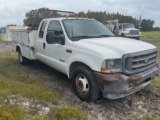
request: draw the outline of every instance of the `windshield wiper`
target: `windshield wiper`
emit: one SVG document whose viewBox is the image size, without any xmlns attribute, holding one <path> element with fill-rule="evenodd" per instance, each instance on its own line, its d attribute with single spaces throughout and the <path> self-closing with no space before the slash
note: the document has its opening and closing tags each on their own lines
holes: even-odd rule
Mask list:
<svg viewBox="0 0 160 120">
<path fill-rule="evenodd" d="M 99 35 L 96 37 L 115 37 L 112 35 Z"/>
</svg>

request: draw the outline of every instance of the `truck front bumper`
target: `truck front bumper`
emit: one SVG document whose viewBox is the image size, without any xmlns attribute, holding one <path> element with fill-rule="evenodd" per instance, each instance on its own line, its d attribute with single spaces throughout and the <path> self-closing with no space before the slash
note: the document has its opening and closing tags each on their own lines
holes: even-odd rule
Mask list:
<svg viewBox="0 0 160 120">
<path fill-rule="evenodd" d="M 125 35 L 126 37 L 131 38 L 137 38 L 141 36 L 139 35 Z"/>
<path fill-rule="evenodd" d="M 146 86 L 158 76 L 159 72 L 159 67 L 157 66 L 153 68 L 141 73 L 130 76 L 128 76 L 124 74 L 116 73 L 118 74 L 105 74 L 97 72 L 95 72 L 95 76 L 99 85 L 100 88 L 102 92 L 104 97 L 110 99 L 116 99 L 124 97 L 134 93 L 140 90 Z"/>
</svg>

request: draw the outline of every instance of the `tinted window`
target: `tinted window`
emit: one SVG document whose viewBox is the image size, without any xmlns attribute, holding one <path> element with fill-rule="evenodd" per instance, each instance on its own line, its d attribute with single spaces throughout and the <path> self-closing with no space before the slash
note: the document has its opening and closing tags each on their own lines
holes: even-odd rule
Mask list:
<svg viewBox="0 0 160 120">
<path fill-rule="evenodd" d="M 46 27 L 47 21 L 43 21 L 43 22 L 40 29 L 39 34 L 39 38 L 43 38 L 45 29 Z"/>
</svg>

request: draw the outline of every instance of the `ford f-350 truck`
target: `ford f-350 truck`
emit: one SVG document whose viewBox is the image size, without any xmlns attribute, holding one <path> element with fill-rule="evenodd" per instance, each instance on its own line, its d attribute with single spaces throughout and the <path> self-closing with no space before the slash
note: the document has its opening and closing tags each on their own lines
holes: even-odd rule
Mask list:
<svg viewBox="0 0 160 120">
<path fill-rule="evenodd" d="M 102 95 L 106 98 L 112 99 L 116 99 L 124 97 L 136 92 L 140 90 L 146 86 L 158 75 L 159 71 L 158 63 L 156 62 L 157 56 L 157 49 L 154 45 L 141 41 L 134 40 L 129 38 L 115 37 L 103 24 L 98 21 L 93 19 L 83 18 L 71 18 L 65 17 L 63 18 L 54 18 L 46 19 L 42 20 L 39 26 L 38 30 L 32 30 L 16 31 L 12 32 L 13 50 L 18 52 L 18 59 L 21 64 L 26 64 L 30 60 L 37 60 L 67 75 L 71 80 L 75 93 L 81 100 L 86 101 L 94 101 L 98 99 Z"/>
</svg>

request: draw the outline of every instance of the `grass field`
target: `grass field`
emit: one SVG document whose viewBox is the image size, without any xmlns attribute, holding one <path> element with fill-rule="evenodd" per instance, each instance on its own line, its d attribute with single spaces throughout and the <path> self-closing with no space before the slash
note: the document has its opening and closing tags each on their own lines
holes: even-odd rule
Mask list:
<svg viewBox="0 0 160 120">
<path fill-rule="evenodd" d="M 143 34 L 143 39 L 146 39 L 144 41 L 148 42 L 156 46 L 158 50 L 158 55 L 157 59 L 159 66 L 160 64 L 160 31 L 155 31 L 153 32 L 145 32 L 141 33 Z M 158 79 L 150 84 L 147 88 L 149 88 L 155 91 L 160 92 L 160 77 L 158 77 Z"/>
<path fill-rule="evenodd" d="M 1 34 L 0 37 L 0 42 L 2 39 L 1 38 Z"/>
<path fill-rule="evenodd" d="M 60 99 L 59 94 L 55 91 L 47 89 L 42 83 L 41 79 L 36 78 L 32 78 L 25 74 L 21 70 L 17 70 L 20 66 L 17 59 L 17 54 L 15 53 L 8 53 L 6 54 L 0 54 L 0 120 L 23 120 L 27 118 L 33 120 L 50 120 L 54 119 L 63 120 L 61 119 L 69 120 L 69 118 L 71 118 L 75 120 L 81 120 L 85 119 L 85 112 L 82 112 L 81 109 L 75 106 L 68 106 L 62 107 L 62 106 L 58 104 Z M 41 115 L 37 114 L 38 110 L 33 110 L 26 107 L 22 104 L 30 104 L 29 102 L 20 104 L 20 102 L 16 103 L 15 100 L 16 99 L 20 101 L 21 99 L 29 101 L 35 101 L 33 107 L 38 106 L 43 106 L 46 104 L 51 104 L 56 107 L 50 107 L 50 112 L 46 115 Z M 13 95 L 13 99 L 9 100 Z"/>
<path fill-rule="evenodd" d="M 151 32 L 142 32 L 142 39 L 145 40 L 150 40 L 154 39 L 158 40 L 159 39 L 160 41 L 160 31 L 155 31 Z"/>
</svg>

